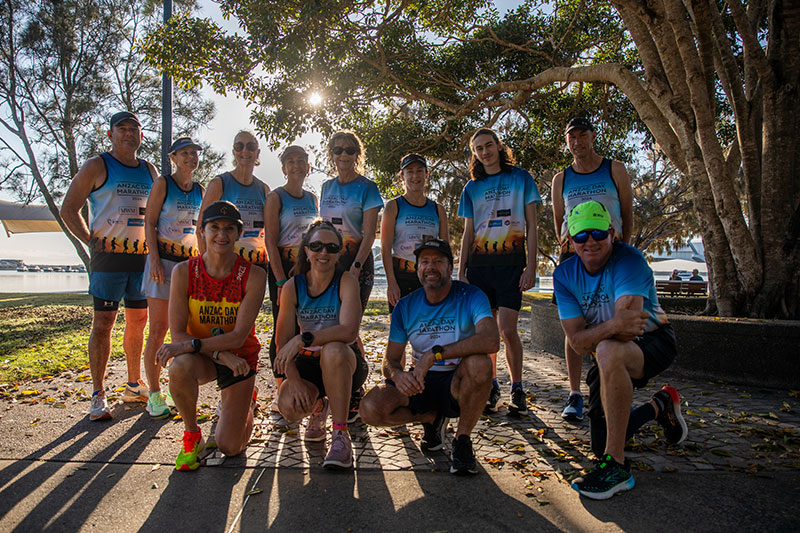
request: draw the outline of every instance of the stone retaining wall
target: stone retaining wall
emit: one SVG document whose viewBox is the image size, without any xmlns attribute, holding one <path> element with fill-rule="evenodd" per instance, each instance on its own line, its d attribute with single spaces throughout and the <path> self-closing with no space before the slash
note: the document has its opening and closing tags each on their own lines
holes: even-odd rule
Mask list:
<svg viewBox="0 0 800 533">
<path fill-rule="evenodd" d="M 710 317 L 671 315 L 670 319 L 677 335 L 679 353 L 676 361 L 665 374 L 711 380 L 719 380 L 746 385 L 796 389 L 800 388 L 800 322 L 792 321 L 733 319 L 717 319 Z M 531 347 L 563 356 L 564 335 L 559 321 L 555 304 L 534 302 L 531 307 Z"/>
</svg>

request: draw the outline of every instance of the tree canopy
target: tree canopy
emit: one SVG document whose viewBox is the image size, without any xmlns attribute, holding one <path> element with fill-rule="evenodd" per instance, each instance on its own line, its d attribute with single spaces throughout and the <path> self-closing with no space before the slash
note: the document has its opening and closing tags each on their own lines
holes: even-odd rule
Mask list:
<svg viewBox="0 0 800 533">
<path fill-rule="evenodd" d="M 274 143 L 293 138 L 311 129 L 325 134 L 338 127 L 352 127 L 370 138 L 368 154 L 379 175 L 387 178 L 404 152 L 415 150 L 448 161 L 465 158 L 467 137 L 479 126 L 497 127 L 528 169 L 544 173 L 570 162 L 563 150 L 562 127 L 571 116 L 589 114 L 600 127 L 600 152 L 630 161 L 631 132 L 643 132 L 687 179 L 704 240 L 712 281 L 711 305 L 723 315 L 799 316 L 800 190 L 796 177 L 800 151 L 786 148 L 797 135 L 800 4 L 787 0 L 602 0 L 527 1 L 504 15 L 482 0 L 315 2 L 292 0 L 276 3 L 241 0 L 221 0 L 223 13 L 240 21 L 241 35 L 227 35 L 208 20 L 187 17 L 150 35 L 144 46 L 153 62 L 190 87 L 205 81 L 221 92 L 234 91 L 251 102 L 256 125 Z M 324 98 L 318 106 L 308 97 L 317 92 Z"/>
</svg>

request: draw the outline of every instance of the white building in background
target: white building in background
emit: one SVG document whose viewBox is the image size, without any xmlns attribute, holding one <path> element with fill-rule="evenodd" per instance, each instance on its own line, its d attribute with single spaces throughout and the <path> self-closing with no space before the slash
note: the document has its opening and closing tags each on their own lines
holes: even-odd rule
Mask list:
<svg viewBox="0 0 800 533">
<path fill-rule="evenodd" d="M 703 243 L 701 239 L 695 238 L 685 245 L 678 248 L 670 252 L 653 254 L 649 262 L 654 262 L 679 259 L 699 263 L 705 263 L 705 253 Z"/>
</svg>

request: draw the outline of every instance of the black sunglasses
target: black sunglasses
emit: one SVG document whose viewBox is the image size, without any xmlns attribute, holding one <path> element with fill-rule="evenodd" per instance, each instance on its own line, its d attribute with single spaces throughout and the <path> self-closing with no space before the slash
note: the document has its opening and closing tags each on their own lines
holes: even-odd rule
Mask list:
<svg viewBox="0 0 800 533">
<path fill-rule="evenodd" d="M 252 141 L 245 144 L 241 142 L 236 142 L 233 146 L 234 151 L 239 152 L 246 148 L 247 150 L 252 152 L 257 151 L 259 147 L 258 143 Z"/>
<path fill-rule="evenodd" d="M 324 243 L 320 241 L 315 241 L 308 244 L 308 248 L 313 252 L 320 252 L 323 248 L 327 250 L 327 252 L 332 254 L 340 252 L 341 246 L 337 243 Z"/>
<path fill-rule="evenodd" d="M 358 153 L 358 148 L 352 146 L 344 147 L 340 146 L 336 146 L 331 149 L 332 153 L 336 155 L 341 155 L 343 151 L 349 155 L 353 155 Z"/>
<path fill-rule="evenodd" d="M 588 241 L 590 234 L 594 241 L 599 242 L 605 240 L 609 235 L 609 230 L 602 230 L 594 229 L 592 230 L 585 230 L 578 233 L 572 236 L 573 241 L 577 243 L 582 244 Z"/>
</svg>

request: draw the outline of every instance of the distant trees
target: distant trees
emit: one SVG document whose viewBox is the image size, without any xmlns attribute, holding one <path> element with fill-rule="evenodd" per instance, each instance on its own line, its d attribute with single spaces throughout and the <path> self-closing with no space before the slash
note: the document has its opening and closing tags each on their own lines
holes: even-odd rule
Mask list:
<svg viewBox="0 0 800 533">
<path fill-rule="evenodd" d="M 144 62 L 136 43 L 145 31 L 152 28 L 158 17 L 150 1 L 104 0 L 100 1 L 78 0 L 36 2 L 28 0 L 0 0 L 0 139 L 0 162 L 6 170 L 0 185 L 25 202 L 43 198 L 88 268 L 88 256 L 82 245 L 67 231 L 58 213 L 57 203 L 84 159 L 107 148 L 108 117 L 116 110 L 127 109 L 138 113 L 143 121 L 146 141 L 139 156 L 158 160 L 160 148 L 160 73 Z M 175 130 L 176 134 L 190 134 L 214 116 L 213 104 L 201 98 L 197 90 L 181 90 L 176 93 Z M 212 173 L 219 165 L 221 154 L 206 150 L 202 165 Z M 191 10 L 195 2 L 179 2 L 184 10 Z"/>
<path fill-rule="evenodd" d="M 479 125 L 502 128 L 527 168 L 543 174 L 564 164 L 560 129 L 571 115 L 590 114 L 602 127 L 600 152 L 625 160 L 630 151 L 629 132 L 642 131 L 687 179 L 713 279 L 709 309 L 724 315 L 800 317 L 800 152 L 792 146 L 800 130 L 800 53 L 800 3 L 789 0 L 567 0 L 556 2 L 528 0 L 502 17 L 484 0 L 390 1 L 334 2 L 223 0 L 222 11 L 238 19 L 246 36 L 228 36 L 207 20 L 183 16 L 172 29 L 162 28 L 149 37 L 145 46 L 150 59 L 189 86 L 207 81 L 219 92 L 233 91 L 253 103 L 253 117 L 270 140 L 290 139 L 310 129 L 326 133 L 337 126 L 354 126 L 360 133 L 374 132 L 372 160 L 379 175 L 386 175 L 403 152 L 414 150 L 445 160 L 464 159 L 468 135 Z M 307 97 L 316 92 L 325 96 L 322 105 L 313 105 Z"/>
</svg>

